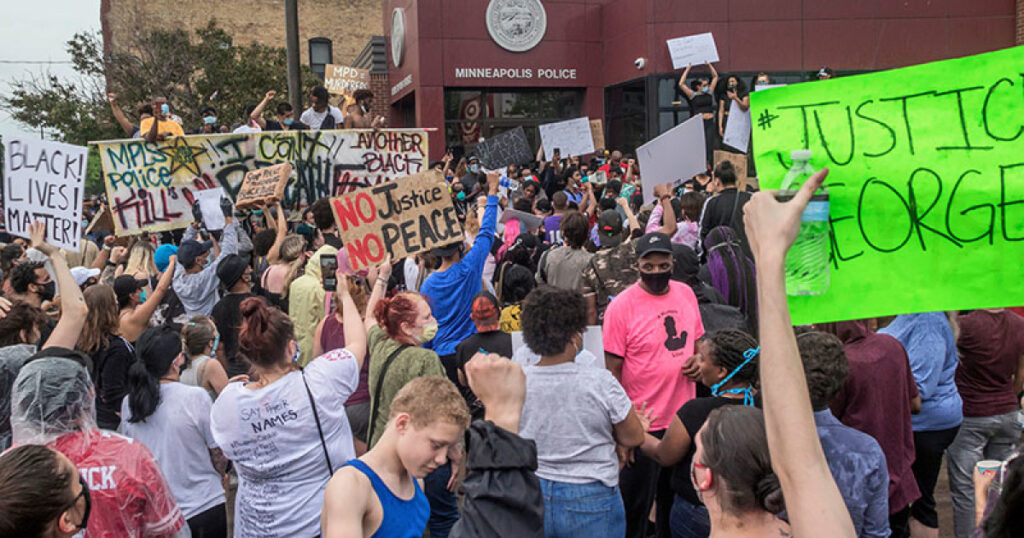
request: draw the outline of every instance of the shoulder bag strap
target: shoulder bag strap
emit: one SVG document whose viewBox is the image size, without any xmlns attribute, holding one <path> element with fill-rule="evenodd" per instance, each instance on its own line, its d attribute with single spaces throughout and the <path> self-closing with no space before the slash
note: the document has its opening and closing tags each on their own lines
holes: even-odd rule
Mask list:
<svg viewBox="0 0 1024 538">
<path fill-rule="evenodd" d="M 503 304 L 502 299 L 503 279 L 508 263 L 503 263 L 499 271 L 499 276 L 495 293 L 499 306 Z"/>
<path fill-rule="evenodd" d="M 314 417 L 326 462 L 328 468 L 329 476 L 333 476 L 333 469 L 322 428 L 313 396 L 307 382 L 304 369 L 300 370 L 305 388 L 310 402 Z"/>
<path fill-rule="evenodd" d="M 366 440 L 368 444 L 373 437 L 374 428 L 380 405 L 380 398 L 384 379 L 389 368 L 396 357 L 408 346 L 402 345 L 389 355 L 382 367 L 380 374 L 377 380 L 371 402 L 372 411 L 369 420 L 368 430 Z"/>
</svg>

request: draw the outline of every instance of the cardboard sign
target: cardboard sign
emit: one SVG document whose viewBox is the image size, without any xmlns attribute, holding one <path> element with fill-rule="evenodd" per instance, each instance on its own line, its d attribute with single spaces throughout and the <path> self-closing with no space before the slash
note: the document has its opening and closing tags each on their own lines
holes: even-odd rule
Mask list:
<svg viewBox="0 0 1024 538">
<path fill-rule="evenodd" d="M 425 170 L 429 151 L 426 131 L 421 129 L 385 129 L 381 130 L 269 131 L 258 133 L 183 136 L 156 143 L 138 139 L 98 142 L 107 195 L 118 235 L 136 234 L 145 230 L 159 231 L 185 227 L 192 222 L 191 206 L 197 191 L 221 186 L 232 200 L 239 190 L 247 173 L 281 163 L 292 163 L 293 171 L 285 188 L 281 204 L 286 210 L 297 211 L 321 198 L 341 195 L 369 185 L 376 185 Z"/>
<path fill-rule="evenodd" d="M 521 126 L 497 135 L 476 145 L 474 150 L 485 168 L 493 170 L 513 165 L 518 165 L 528 163 L 534 159 L 534 155 L 531 150 L 524 131 Z"/>
<path fill-rule="evenodd" d="M 675 186 L 707 170 L 703 120 L 698 114 L 636 149 L 641 173 L 641 182 L 645 205 L 654 201 L 654 186 L 661 184 L 671 183 Z"/>
<path fill-rule="evenodd" d="M 831 272 L 829 289 L 819 296 L 788 296 L 794 325 L 910 313 L 1019 306 L 1024 304 L 1024 286 L 1019 285 L 1024 256 L 1024 138 L 1020 67 L 1024 62 L 1024 48 L 1018 47 L 984 54 L 868 74 L 804 83 L 751 94 L 756 166 L 762 189 L 778 189 L 791 163 L 792 150 L 810 149 L 814 169 L 829 168 Z"/>
<path fill-rule="evenodd" d="M 7 231 L 13 235 L 28 238 L 31 224 L 36 221 L 46 223 L 46 241 L 56 247 L 78 252 L 80 239 L 83 234 L 82 209 L 88 148 L 55 142 L 20 138 L 10 138 L 5 141 L 4 175 L 3 196 Z"/>
<path fill-rule="evenodd" d="M 550 160 L 555 149 L 560 149 L 560 157 L 580 156 L 594 153 L 594 143 L 591 132 L 589 118 L 582 117 L 575 119 L 540 125 L 539 130 L 546 159 Z"/>
<path fill-rule="evenodd" d="M 235 198 L 235 206 L 240 209 L 253 207 L 278 202 L 284 198 L 284 191 L 293 169 L 291 163 L 282 163 L 277 165 L 251 171 L 245 174 L 243 182 Z"/>
<path fill-rule="evenodd" d="M 380 263 L 389 253 L 394 260 L 462 240 L 464 236 L 444 178 L 438 171 L 432 170 L 379 185 L 360 189 L 350 194 L 330 199 L 341 239 L 344 243 L 353 269 L 358 270 Z"/>
<path fill-rule="evenodd" d="M 731 162 L 736 172 L 737 185 L 741 191 L 746 189 L 748 173 L 747 158 L 747 154 L 739 154 L 727 151 L 719 150 L 714 151 L 714 163 L 716 167 L 721 161 L 727 161 Z"/>
<path fill-rule="evenodd" d="M 602 150 L 606 148 L 605 143 L 603 123 L 603 119 L 595 119 L 588 122 L 590 123 L 591 135 L 595 149 L 600 149 Z"/>
<path fill-rule="evenodd" d="M 93 231 L 114 232 L 114 223 L 109 208 L 103 206 L 101 210 L 95 214 L 85 232 L 87 234 L 92 233 Z"/>
<path fill-rule="evenodd" d="M 742 109 L 736 101 L 730 99 L 730 111 L 723 138 L 724 143 L 744 153 L 748 152 L 751 129 L 750 111 Z"/>
<path fill-rule="evenodd" d="M 667 40 L 667 42 L 674 69 L 683 69 L 689 66 L 696 66 L 708 63 L 715 63 L 720 61 L 713 35 L 709 33 L 695 35 Z"/>
<path fill-rule="evenodd" d="M 350 94 L 359 89 L 369 89 L 370 74 L 369 70 L 331 64 L 325 66 L 324 86 L 329 93 L 338 94 Z"/>
</svg>

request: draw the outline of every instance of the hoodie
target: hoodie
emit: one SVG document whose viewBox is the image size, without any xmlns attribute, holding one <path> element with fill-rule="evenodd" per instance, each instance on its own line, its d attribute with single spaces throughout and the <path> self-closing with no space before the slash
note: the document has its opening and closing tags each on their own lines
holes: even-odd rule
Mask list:
<svg viewBox="0 0 1024 538">
<path fill-rule="evenodd" d="M 197 273 L 187 274 L 184 266 L 180 262 L 176 266 L 172 287 L 185 309 L 185 313 L 188 318 L 199 315 L 209 316 L 219 299 L 218 291 L 220 283 L 216 270 L 220 262 L 229 255 L 238 253 L 239 245 L 240 225 L 238 221 L 234 221 L 225 227 L 221 238 L 219 255 Z M 181 240 L 194 240 L 198 234 L 196 228 L 189 226 Z"/>
<path fill-rule="evenodd" d="M 292 281 L 289 290 L 289 315 L 294 325 L 295 336 L 300 348 L 299 366 L 305 366 L 312 358 L 316 327 L 325 315 L 324 301 L 326 292 L 323 288 L 320 263 L 320 256 L 336 256 L 339 250 L 329 245 L 324 245 L 311 256 L 306 265 L 304 274 Z"/>
</svg>

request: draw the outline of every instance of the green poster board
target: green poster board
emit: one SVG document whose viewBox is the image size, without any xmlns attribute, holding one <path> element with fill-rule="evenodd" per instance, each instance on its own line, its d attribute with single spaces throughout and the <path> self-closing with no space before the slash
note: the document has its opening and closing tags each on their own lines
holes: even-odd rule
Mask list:
<svg viewBox="0 0 1024 538">
<path fill-rule="evenodd" d="M 812 165 L 817 169 L 829 167 L 831 239 L 831 286 L 820 296 L 791 296 L 789 300 L 794 324 L 835 321 L 905 313 L 1024 305 L 1024 46 L 969 57 L 844 78 L 805 83 L 751 93 L 751 117 L 758 178 L 762 189 L 777 189 L 790 165 L 790 151 L 808 147 L 813 153 Z"/>
</svg>

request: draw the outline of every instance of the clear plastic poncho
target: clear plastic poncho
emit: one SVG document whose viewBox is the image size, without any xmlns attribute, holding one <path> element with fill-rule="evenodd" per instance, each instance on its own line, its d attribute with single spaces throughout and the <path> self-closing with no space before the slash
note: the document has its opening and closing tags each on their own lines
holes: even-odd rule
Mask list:
<svg viewBox="0 0 1024 538">
<path fill-rule="evenodd" d="M 61 452 L 75 464 L 90 490 L 92 509 L 84 537 L 190 536 L 189 529 L 153 456 L 141 443 L 115 433 L 97 429 L 95 417 L 95 391 L 87 370 L 76 362 L 61 358 L 45 358 L 32 361 L 22 367 L 15 381 L 11 401 L 11 422 L 14 445 L 31 444 L 45 444 Z"/>
</svg>

